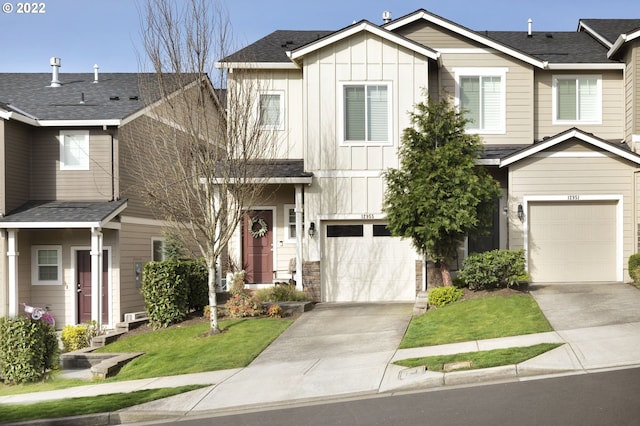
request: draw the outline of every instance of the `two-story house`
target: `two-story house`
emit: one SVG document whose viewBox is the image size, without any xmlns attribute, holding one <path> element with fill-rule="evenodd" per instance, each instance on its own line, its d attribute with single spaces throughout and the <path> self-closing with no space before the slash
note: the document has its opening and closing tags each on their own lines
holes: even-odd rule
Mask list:
<svg viewBox="0 0 640 426">
<path fill-rule="evenodd" d="M 145 118 L 155 99 L 140 90 L 140 75 L 135 73 L 99 73 L 97 68 L 86 73 L 60 73 L 60 59 L 51 58 L 52 73 L 0 73 L 0 315 L 15 316 L 22 311 L 21 303 L 51 309 L 58 327 L 94 320 L 108 327 L 124 319 L 125 314 L 144 310 L 144 301 L 140 291 L 143 264 L 151 260 L 162 260 L 163 225 L 146 206 L 135 190 L 136 174 L 132 172 L 131 145 L 149 143 L 149 135 L 135 130 L 138 123 Z"/>
<path fill-rule="evenodd" d="M 533 282 L 621 282 L 628 279 L 627 258 L 638 250 L 638 228 L 640 155 L 635 152 L 640 139 L 640 19 L 582 20 L 576 32 L 537 32 L 525 21 L 521 32 L 475 31 L 424 10 L 419 11 L 379 24 L 363 21 L 336 31 L 276 31 L 220 61 L 217 66 L 229 70 L 229 87 L 252 80 L 264 88 L 255 111 L 264 126 L 276 133 L 280 141 L 279 159 L 293 168 L 274 167 L 273 190 L 248 217 L 229 246 L 229 256 L 249 271 L 249 281 L 258 285 L 292 277 L 322 301 L 409 301 L 426 286 L 424 262 L 407 241 L 390 236 L 385 226 L 383 171 L 399 165 L 397 154 L 403 128 L 409 127 L 408 112 L 428 94 L 432 98 L 448 97 L 472 119 L 467 131 L 480 135 L 487 149 L 478 166 L 487 167 L 502 186 L 502 196 L 498 201 L 491 236 L 467 242 L 461 249 L 459 263 L 471 251 L 499 248 L 526 249 L 527 266 Z"/>
</svg>

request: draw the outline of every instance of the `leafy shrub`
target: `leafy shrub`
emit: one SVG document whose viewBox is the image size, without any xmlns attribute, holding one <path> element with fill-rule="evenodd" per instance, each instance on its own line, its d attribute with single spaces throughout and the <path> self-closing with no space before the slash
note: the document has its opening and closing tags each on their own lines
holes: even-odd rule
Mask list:
<svg viewBox="0 0 640 426">
<path fill-rule="evenodd" d="M 188 284 L 188 308 L 191 310 L 202 310 L 209 302 L 208 277 L 208 271 L 204 259 L 198 259 L 196 260 L 183 261 L 177 263 L 179 268 L 183 268 L 183 272 L 179 271 L 178 273 L 183 273 Z"/>
<path fill-rule="evenodd" d="M 521 282 L 528 281 L 529 277 L 525 269 L 525 259 L 524 250 L 521 249 L 517 250 L 495 250 L 482 253 L 473 254 L 464 260 L 463 268 L 458 274 L 461 280 L 468 283 L 470 290 L 478 290 L 502 287 L 510 287 L 518 285 Z"/>
<path fill-rule="evenodd" d="M 145 308 L 150 324 L 155 328 L 166 327 L 173 323 L 181 322 L 185 317 L 188 311 L 189 302 L 188 297 L 188 286 L 185 275 L 179 272 L 182 272 L 178 265 L 179 261 L 165 261 L 161 262 L 150 262 L 145 265 L 143 274 L 142 291 L 145 303 Z"/>
<path fill-rule="evenodd" d="M 242 270 L 232 274 L 230 278 L 230 285 L 229 290 L 231 294 L 235 295 L 243 292 L 245 289 L 244 287 L 245 283 L 246 271 Z"/>
<path fill-rule="evenodd" d="M 226 302 L 225 307 L 230 317 L 233 318 L 254 317 L 262 314 L 262 308 L 258 300 L 253 297 L 245 290 L 235 294 Z"/>
<path fill-rule="evenodd" d="M 299 301 L 308 301 L 308 296 L 306 292 L 297 290 L 294 285 L 285 284 L 283 285 L 278 285 L 271 287 L 260 289 L 255 292 L 255 297 L 261 302 L 276 302 Z"/>
<path fill-rule="evenodd" d="M 89 321 L 91 322 L 75 325 L 67 325 L 62 329 L 61 338 L 63 345 L 63 351 L 68 352 L 77 350 L 91 346 L 92 339 L 100 334 L 101 332 L 99 324 L 95 321 Z"/>
<path fill-rule="evenodd" d="M 628 271 L 630 276 L 636 284 L 640 283 L 640 253 L 635 253 L 637 254 L 633 254 L 629 257 L 628 264 Z"/>
<path fill-rule="evenodd" d="M 32 319 L 21 316 L 12 319 L 0 318 L 0 379 L 7 384 L 15 384 L 33 381 L 41 380 L 48 370 L 56 368 L 59 362 L 59 352 L 57 336 L 53 327 L 45 321 Z"/>
<path fill-rule="evenodd" d="M 448 286 L 444 287 L 437 287 L 430 290 L 428 296 L 428 303 L 430 306 L 441 307 L 454 302 L 460 299 L 463 295 L 463 291 L 453 286 Z"/>
<path fill-rule="evenodd" d="M 271 318 L 281 318 L 283 314 L 283 310 L 281 306 L 277 304 L 272 304 L 267 310 L 267 315 Z"/>
</svg>

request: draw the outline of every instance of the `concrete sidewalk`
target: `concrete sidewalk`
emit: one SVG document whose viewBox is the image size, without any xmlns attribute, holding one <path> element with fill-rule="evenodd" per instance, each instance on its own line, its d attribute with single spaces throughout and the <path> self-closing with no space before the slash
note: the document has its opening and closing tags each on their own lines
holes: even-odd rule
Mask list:
<svg viewBox="0 0 640 426">
<path fill-rule="evenodd" d="M 401 304 L 355 305 L 318 305 L 315 310 L 304 314 L 247 368 L 240 369 L 126 382 L 92 385 L 57 391 L 0 397 L 0 403 L 19 403 L 138 390 L 147 388 L 170 387 L 198 383 L 212 385 L 198 390 L 126 409 L 112 415 L 110 421 L 126 423 L 158 419 L 169 420 L 191 415 L 230 413 L 235 411 L 287 405 L 312 401 L 330 401 L 342 398 L 443 386 L 529 379 L 534 376 L 581 373 L 640 365 L 640 322 L 613 321 L 603 318 L 603 325 L 563 329 L 554 332 L 410 349 L 397 349 L 411 316 L 411 305 Z M 560 347 L 520 364 L 487 369 L 441 373 L 401 367 L 392 363 L 397 360 L 431 355 L 448 354 L 533 345 L 538 343 L 565 343 Z M 633 297 L 640 297 L 640 292 L 634 289 Z"/>
</svg>

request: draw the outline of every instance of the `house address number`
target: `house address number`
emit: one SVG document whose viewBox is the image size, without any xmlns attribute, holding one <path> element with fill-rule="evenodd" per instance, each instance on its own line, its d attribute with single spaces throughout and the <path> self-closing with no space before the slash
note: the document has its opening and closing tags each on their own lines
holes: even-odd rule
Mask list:
<svg viewBox="0 0 640 426">
<path fill-rule="evenodd" d="M 580 197 L 579 195 L 568 195 L 567 197 L 568 201 L 579 201 Z"/>
<path fill-rule="evenodd" d="M 364 220 L 371 219 L 375 219 L 374 214 L 368 213 L 364 213 L 366 214 L 362 214 L 361 217 Z"/>
</svg>

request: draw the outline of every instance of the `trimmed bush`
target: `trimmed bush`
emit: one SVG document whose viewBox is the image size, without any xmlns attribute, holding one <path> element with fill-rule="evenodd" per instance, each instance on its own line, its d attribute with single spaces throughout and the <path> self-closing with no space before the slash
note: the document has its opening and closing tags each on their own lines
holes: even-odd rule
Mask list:
<svg viewBox="0 0 640 426">
<path fill-rule="evenodd" d="M 74 325 L 67 325 L 62 329 L 61 338 L 63 345 L 63 351 L 68 352 L 77 350 L 91 346 L 92 339 L 101 333 L 100 327 L 96 321 L 89 321 L 91 322 Z"/>
<path fill-rule="evenodd" d="M 260 289 L 254 293 L 256 298 L 261 302 L 289 302 L 308 301 L 308 296 L 306 292 L 297 290 L 294 285 L 284 284 L 272 287 Z"/>
<path fill-rule="evenodd" d="M 204 259 L 198 259 L 194 260 L 178 262 L 179 267 L 184 268 L 183 272 L 186 278 L 188 285 L 188 308 L 191 310 L 202 310 L 205 306 L 209 304 L 208 283 L 208 271 Z"/>
<path fill-rule="evenodd" d="M 237 292 L 226 302 L 225 306 L 230 318 L 239 318 L 260 316 L 263 311 L 261 306 L 257 299 L 253 297 L 246 290 Z"/>
<path fill-rule="evenodd" d="M 437 287 L 430 290 L 428 294 L 428 305 L 436 307 L 442 307 L 446 305 L 454 302 L 460 299 L 463 295 L 463 291 L 453 286 L 447 286 L 445 287 Z"/>
<path fill-rule="evenodd" d="M 517 250 L 495 250 L 482 253 L 473 254 L 466 258 L 463 263 L 463 269 L 458 273 L 458 277 L 465 282 L 466 282 L 471 290 L 478 290 L 502 287 L 509 287 L 516 286 L 521 282 L 529 281 L 529 277 L 525 269 L 525 253 L 523 249 Z"/>
<path fill-rule="evenodd" d="M 0 379 L 7 384 L 15 384 L 41 380 L 48 370 L 56 368 L 59 363 L 59 351 L 57 338 L 54 327 L 44 321 L 21 316 L 12 319 L 0 318 Z"/>
<path fill-rule="evenodd" d="M 145 308 L 150 323 L 154 328 L 165 327 L 181 321 L 185 318 L 188 311 L 189 302 L 188 295 L 189 292 L 186 277 L 180 267 L 178 261 L 164 261 L 162 262 L 150 262 L 145 265 L 143 274 L 142 291 L 145 303 Z"/>
<path fill-rule="evenodd" d="M 628 271 L 630 276 L 636 284 L 640 283 L 640 253 L 635 253 L 637 254 L 633 254 L 629 257 L 628 264 Z"/>
</svg>

